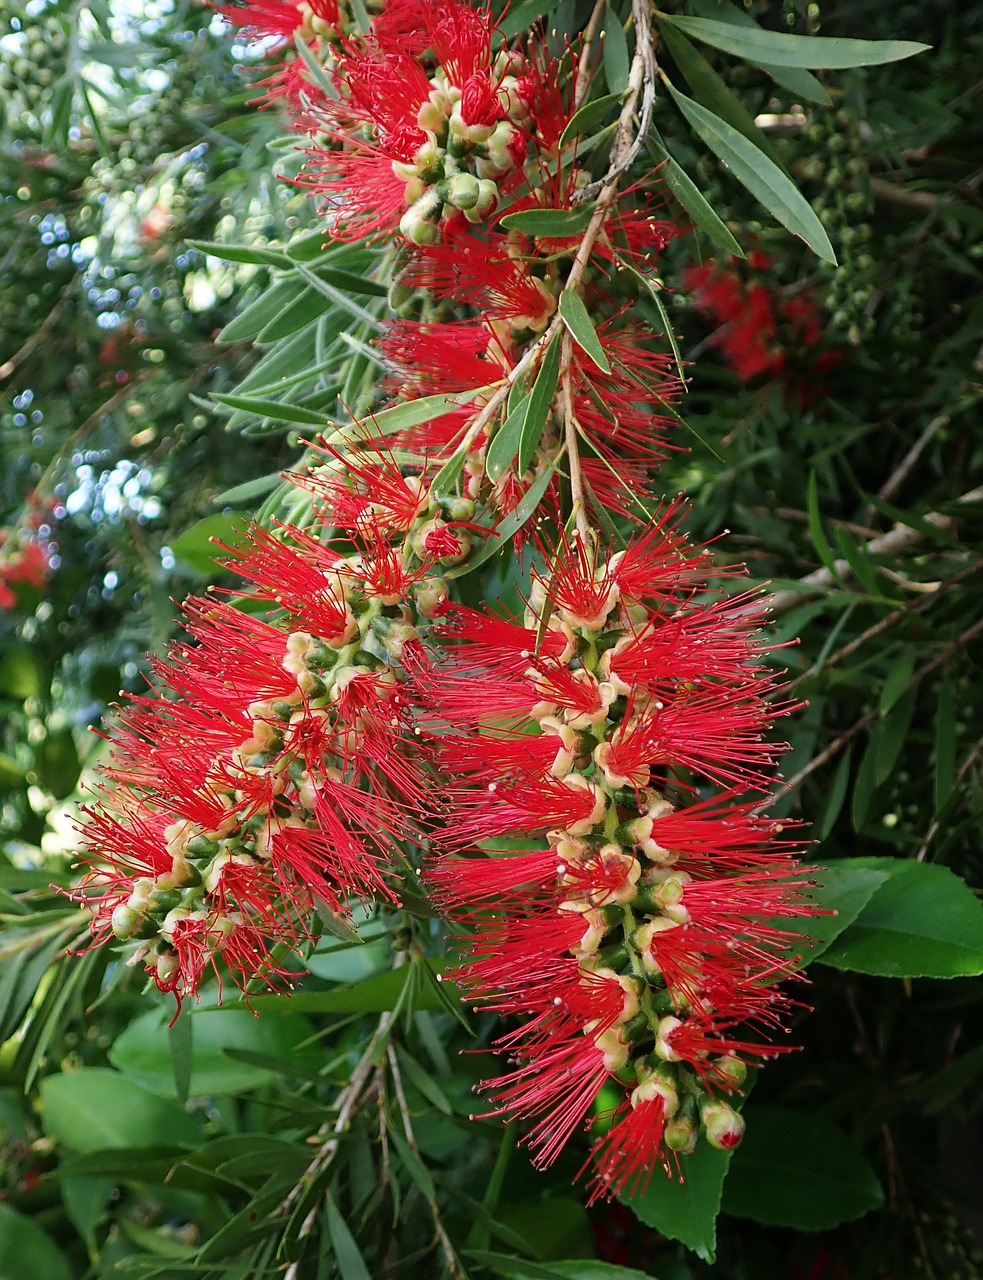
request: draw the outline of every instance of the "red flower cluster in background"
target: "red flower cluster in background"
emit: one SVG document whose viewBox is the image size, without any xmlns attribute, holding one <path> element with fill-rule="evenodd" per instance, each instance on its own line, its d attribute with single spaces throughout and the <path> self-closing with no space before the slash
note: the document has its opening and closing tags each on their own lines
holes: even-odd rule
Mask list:
<svg viewBox="0 0 983 1280">
<path fill-rule="evenodd" d="M 814 379 L 841 361 L 843 351 L 833 348 L 816 351 L 826 327 L 827 318 L 809 292 L 784 293 L 760 277 L 772 271 L 774 264 L 767 255 L 757 249 L 749 254 L 745 264 L 733 257 L 727 265 L 712 262 L 687 268 L 683 275 L 684 288 L 692 295 L 695 306 L 718 326 L 710 338 L 711 345 L 719 350 L 723 359 L 744 382 L 759 378 L 782 381 L 788 398 L 803 404 L 810 403 L 821 389 Z"/>
<path fill-rule="evenodd" d="M 51 573 L 50 551 L 39 531 L 51 517 L 47 511 L 39 507 L 37 498 L 31 497 L 28 502 L 31 511 L 22 529 L 12 532 L 0 528 L 0 611 L 11 611 L 17 608 L 18 601 L 14 586 L 23 583 L 37 590 L 44 590 Z"/>
</svg>

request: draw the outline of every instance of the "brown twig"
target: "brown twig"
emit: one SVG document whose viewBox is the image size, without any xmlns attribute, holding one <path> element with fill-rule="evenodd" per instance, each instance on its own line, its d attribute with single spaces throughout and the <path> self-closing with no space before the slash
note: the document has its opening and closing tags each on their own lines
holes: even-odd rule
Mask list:
<svg viewBox="0 0 983 1280">
<path fill-rule="evenodd" d="M 799 589 L 778 591 L 772 595 L 768 603 L 769 612 L 774 615 L 787 611 L 808 596 L 816 593 L 833 584 L 834 576 L 830 568 L 824 567 L 802 577 Z M 926 536 L 919 530 L 909 526 L 898 526 L 888 532 L 870 540 L 863 548 L 865 555 L 898 556 Z M 923 517 L 924 522 L 942 531 L 949 529 L 957 517 L 937 512 L 931 512 Z M 954 498 L 953 505 L 967 505 L 983 501 L 983 485 Z M 847 560 L 839 559 L 835 561 L 836 576 L 841 579 L 852 578 L 852 568 Z"/>
<path fill-rule="evenodd" d="M 953 784 L 953 793 L 957 790 L 971 770 L 983 752 L 983 739 L 979 739 L 972 748 L 957 771 Z M 930 846 L 941 827 L 940 815 L 935 815 L 927 831 L 923 842 L 916 856 L 916 861 L 924 861 Z"/>
<path fill-rule="evenodd" d="M 607 0 L 597 0 L 582 36 L 579 57 L 578 72 L 574 90 L 573 105 L 574 113 L 582 105 L 590 83 L 591 74 L 590 59 L 591 51 L 596 32 L 607 5 Z"/>
<path fill-rule="evenodd" d="M 809 776 L 837 756 L 842 749 L 880 716 L 879 708 L 874 708 L 862 716 L 852 725 L 838 736 L 825 748 L 772 795 L 761 808 L 769 807 L 792 792 Z M 897 696 L 902 697 L 929 675 L 972 642 L 983 630 L 983 619 L 981 619 L 912 675 Z"/>
<path fill-rule="evenodd" d="M 891 612 L 836 651 L 823 663 L 822 670 L 826 670 L 848 658 L 859 649 L 888 630 L 897 622 L 906 616 L 914 614 L 925 609 L 939 597 L 983 569 L 983 558 L 964 569 L 934 585 L 931 600 L 924 597 L 911 600 Z M 819 669 L 816 663 L 775 692 L 783 697 L 814 675 Z"/>
</svg>

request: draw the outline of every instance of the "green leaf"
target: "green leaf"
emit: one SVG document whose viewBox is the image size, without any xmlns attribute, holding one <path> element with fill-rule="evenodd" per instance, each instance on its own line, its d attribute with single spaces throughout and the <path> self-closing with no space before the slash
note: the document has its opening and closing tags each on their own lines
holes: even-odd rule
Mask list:
<svg viewBox="0 0 983 1280">
<path fill-rule="evenodd" d="M 300 292 L 286 306 L 281 308 L 264 326 L 256 336 L 257 343 L 266 344 L 275 342 L 296 332 L 330 310 L 334 301 L 309 285 L 303 285 Z"/>
<path fill-rule="evenodd" d="M 486 470 L 490 480 L 495 483 L 503 475 L 517 455 L 531 395 L 525 395 L 494 433 L 486 455 Z"/>
<path fill-rule="evenodd" d="M 318 1012 L 347 1013 L 366 1013 L 387 1011 L 399 1006 L 403 997 L 404 988 L 413 971 L 411 965 L 372 976 L 358 983 L 325 991 L 306 991 L 293 996 L 274 995 L 258 996 L 251 1000 L 252 1006 L 259 1012 L 271 1010 L 279 1014 Z M 438 1010 L 442 1005 L 436 995 L 425 984 L 415 995 L 415 1008 Z M 455 990 L 452 984 L 444 982 L 440 985 L 451 993 Z"/>
<path fill-rule="evenodd" d="M 189 1014 L 186 1010 L 183 1017 L 179 1014 L 167 1027 L 167 1042 L 171 1063 L 173 1081 L 177 1099 L 183 1103 L 188 1100 L 192 1071 L 193 1035 L 193 1025 Z"/>
<path fill-rule="evenodd" d="M 875 763 L 875 776 L 878 787 L 883 785 L 891 775 L 908 739 L 909 730 L 918 699 L 918 687 L 913 687 L 903 694 L 887 716 L 876 728 Z"/>
<path fill-rule="evenodd" d="M 286 267 L 292 265 L 284 252 L 264 247 L 239 244 L 226 244 L 218 242 L 190 239 L 186 241 L 188 246 L 202 253 L 228 262 Z"/>
<path fill-rule="evenodd" d="M 807 868 L 807 875 L 811 885 L 809 895 L 815 904 L 830 914 L 796 917 L 771 921 L 774 926 L 796 934 L 810 941 L 811 945 L 803 954 L 807 964 L 817 960 L 841 933 L 852 924 L 867 905 L 875 892 L 889 877 L 889 871 L 855 866 L 855 859 L 841 859 L 829 865 Z"/>
<path fill-rule="evenodd" d="M 592 360 L 603 373 L 610 374 L 611 368 L 582 298 L 576 289 L 565 289 L 560 295 L 558 308 L 560 316 L 573 339 Z"/>
<path fill-rule="evenodd" d="M 788 230 L 805 241 L 820 258 L 835 265 L 836 259 L 827 235 L 815 213 L 790 179 L 761 152 L 727 123 L 681 93 L 670 84 L 669 91 L 685 117 L 710 149 L 731 169 L 734 175 L 764 206 Z"/>
<path fill-rule="evenodd" d="M 503 1276 L 520 1280 L 653 1280 L 649 1273 L 594 1259 L 587 1259 L 535 1262 L 487 1251 L 468 1251 L 468 1257 Z"/>
<path fill-rule="evenodd" d="M 784 171 L 781 158 L 755 123 L 753 117 L 739 98 L 688 40 L 668 22 L 660 24 L 660 31 L 675 62 L 693 92 L 694 96 L 704 107 L 729 124 L 772 160 L 775 165 Z"/>
<path fill-rule="evenodd" d="M 455 578 L 469 573 L 493 556 L 517 534 L 536 511 L 549 485 L 558 462 L 558 456 L 531 485 L 513 511 L 499 521 L 481 546 L 472 552 L 468 559 L 445 574 L 446 578 Z"/>
<path fill-rule="evenodd" d="M 954 686 L 948 677 L 943 679 L 939 693 L 935 721 L 934 786 L 935 812 L 940 812 L 948 800 L 954 785 L 956 770 L 956 704 Z"/>
<path fill-rule="evenodd" d="M 337 1208 L 329 1191 L 326 1195 L 324 1209 L 328 1231 L 336 1261 L 343 1280 L 372 1280 L 360 1250 L 344 1219 Z"/>
<path fill-rule="evenodd" d="M 627 90 L 629 81 L 631 59 L 624 27 L 617 14 L 610 5 L 606 5 L 602 33 L 602 58 L 607 86 L 612 93 L 621 94 Z"/>
<path fill-rule="evenodd" d="M 172 554 L 200 574 L 213 576 L 218 572 L 215 561 L 222 553 L 220 548 L 214 545 L 218 542 L 233 546 L 247 539 L 245 516 L 237 514 L 216 513 L 199 521 L 170 543 Z"/>
<path fill-rule="evenodd" d="M 406 401 L 367 417 L 365 426 L 359 425 L 342 428 L 331 438 L 331 444 L 336 445 L 359 439 L 368 428 L 370 435 L 389 435 L 423 423 L 459 408 L 487 391 L 487 386 L 460 393 L 432 395 Z"/>
<path fill-rule="evenodd" d="M 555 393 L 558 379 L 560 352 L 560 344 L 554 335 L 543 357 L 530 392 L 522 425 L 518 451 L 517 470 L 520 475 L 525 472 L 535 456 Z"/>
<path fill-rule="evenodd" d="M 62 1253 L 48 1234 L 37 1225 L 6 1204 L 0 1203 L 0 1275 L 6 1280 L 72 1280 L 73 1272 Z"/>
<path fill-rule="evenodd" d="M 309 1022 L 298 1016 L 263 1020 L 242 1009 L 228 1007 L 183 1012 L 174 1027 L 186 1022 L 192 1034 L 185 1052 L 188 1095 L 193 1097 L 230 1095 L 266 1084 L 271 1079 L 271 1071 L 230 1059 L 228 1050 L 245 1050 L 284 1060 L 297 1057 L 297 1046 L 311 1034 Z M 114 1042 L 109 1055 L 112 1065 L 138 1084 L 166 1097 L 181 1096 L 169 1041 L 172 1032 L 165 1031 L 171 1011 L 153 1007 L 132 1021 Z"/>
<path fill-rule="evenodd" d="M 327 419 L 324 414 L 299 406 L 284 404 L 280 402 L 246 395 L 212 393 L 211 398 L 220 404 L 267 418 L 306 425 L 325 427 Z"/>
<path fill-rule="evenodd" d="M 862 831 L 870 810 L 877 784 L 877 759 L 882 726 L 876 723 L 871 732 L 870 739 L 855 777 L 851 811 L 851 820 L 854 830 L 858 832 Z"/>
<path fill-rule="evenodd" d="M 661 165 L 660 171 L 669 189 L 692 219 L 695 226 L 723 251 L 743 259 L 746 255 L 730 231 L 709 204 L 681 166 L 671 157 L 662 140 L 653 137 L 647 141 L 648 150 Z"/>
<path fill-rule="evenodd" d="M 461 474 L 468 455 L 468 449 L 460 445 L 451 456 L 440 468 L 428 485 L 428 491 L 431 499 L 439 498 L 447 495 L 453 487 Z"/>
<path fill-rule="evenodd" d="M 245 502 L 264 495 L 275 489 L 282 480 L 280 472 L 273 472 L 232 487 L 216 495 L 213 501 L 216 505 L 234 505 Z"/>
<path fill-rule="evenodd" d="M 590 204 L 576 209 L 545 208 L 525 210 L 503 216 L 500 221 L 506 229 L 530 236 L 558 239 L 572 238 L 581 235 L 586 229 L 595 211 Z"/>
<path fill-rule="evenodd" d="M 36 695 L 40 692 L 42 679 L 40 667 L 29 647 L 25 645 L 15 645 L 5 650 L 0 661 L 0 693 L 6 694 L 20 701 Z"/>
<path fill-rule="evenodd" d="M 819 508 L 817 479 L 815 471 L 810 471 L 807 487 L 807 511 L 810 533 L 813 544 L 824 565 L 832 575 L 834 582 L 839 582 L 840 578 L 836 564 L 836 559 L 823 527 L 821 513 Z"/>
<path fill-rule="evenodd" d="M 887 858 L 851 859 L 851 865 L 889 872 L 887 881 L 880 886 L 857 918 L 822 955 L 821 962 L 840 969 L 887 977 L 936 977 L 976 976 L 983 972 L 983 906 L 961 878 L 940 865 Z"/>
<path fill-rule="evenodd" d="M 888 713 L 898 700 L 914 670 L 915 660 L 915 649 L 909 646 L 902 650 L 898 659 L 894 662 L 882 688 L 879 704 L 879 709 L 882 716 Z"/>
<path fill-rule="evenodd" d="M 313 274 L 327 285 L 339 290 L 377 298 L 388 298 L 388 288 L 378 282 L 335 267 L 318 265 Z"/>
<path fill-rule="evenodd" d="M 727 23 L 698 18 L 663 15 L 663 19 L 704 43 L 748 61 L 795 68 L 834 69 L 879 65 L 904 59 L 927 50 L 930 46 L 912 41 L 873 41 L 793 35 L 740 27 Z"/>
<path fill-rule="evenodd" d="M 758 66 L 780 85 L 786 88 L 800 99 L 812 101 L 824 106 L 830 106 L 832 101 L 824 86 L 809 72 L 801 69 L 781 67 L 759 62 Z M 730 23 L 760 31 L 759 24 L 744 10 L 726 0 L 691 0 L 690 7 L 696 11 L 696 16 Z"/>
<path fill-rule="evenodd" d="M 560 7 L 561 0 L 526 0 L 524 2 L 511 9 L 498 25 L 497 29 L 504 37 L 509 38 L 527 30 L 540 18 L 553 12 Z"/>
<path fill-rule="evenodd" d="M 803 1231 L 823 1231 L 856 1219 L 883 1203 L 883 1191 L 871 1167 L 856 1146 L 836 1126 L 814 1114 L 785 1108 L 748 1105 L 744 1113 L 747 1124 L 746 1134 L 736 1151 L 721 1201 L 723 1212 L 768 1225 L 790 1227 Z"/>
<path fill-rule="evenodd" d="M 842 756 L 833 779 L 821 818 L 817 824 L 817 834 L 820 841 L 825 841 L 831 833 L 844 804 L 851 777 L 852 750 L 848 747 Z"/>
<path fill-rule="evenodd" d="M 200 1123 L 176 1104 L 141 1087 L 117 1071 L 95 1067 L 84 1067 L 73 1072 L 47 1076 L 40 1083 L 41 1114 L 44 1133 L 75 1151 L 87 1152 L 156 1144 L 197 1143 L 202 1133 Z"/>
<path fill-rule="evenodd" d="M 623 96 L 623 92 L 615 92 L 595 99 L 584 104 L 567 123 L 559 140 L 559 147 L 563 147 L 574 138 L 589 132 L 604 121 L 621 101 Z M 521 214 L 513 216 L 521 217 Z"/>
<path fill-rule="evenodd" d="M 308 291 L 306 286 L 294 279 L 277 281 L 258 298 L 230 321 L 218 335 L 218 342 L 236 342 L 257 337 L 260 332 L 297 299 L 301 291 Z"/>
<path fill-rule="evenodd" d="M 695 1151 L 682 1162 L 683 1177 L 670 1179 L 660 1166 L 655 1167 L 646 1191 L 632 1197 L 619 1197 L 641 1221 L 657 1230 L 669 1239 L 679 1240 L 706 1262 L 713 1262 L 716 1245 L 716 1219 L 720 1207 L 722 1191 L 733 1153 L 715 1150 L 701 1139 Z"/>
</svg>

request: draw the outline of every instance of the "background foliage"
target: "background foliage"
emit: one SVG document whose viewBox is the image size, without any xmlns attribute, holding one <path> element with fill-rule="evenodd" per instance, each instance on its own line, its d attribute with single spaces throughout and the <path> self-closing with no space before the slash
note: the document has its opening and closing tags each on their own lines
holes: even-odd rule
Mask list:
<svg viewBox="0 0 983 1280">
<path fill-rule="evenodd" d="M 983 1060 L 980 986 L 981 784 L 980 372 L 983 356 L 978 118 L 983 6 L 874 1 L 750 7 L 766 27 L 932 43 L 930 54 L 890 66 L 818 74 L 833 102 L 820 106 L 750 65 L 664 28 L 660 58 L 675 87 L 772 151 L 819 211 L 841 265 L 827 267 L 765 214 L 667 100 L 659 100 L 656 148 L 697 229 L 673 243 L 665 266 L 666 306 L 693 384 L 663 487 L 691 495 L 695 538 L 730 530 L 714 550 L 775 585 L 777 636 L 799 641 L 781 655 L 806 706 L 794 723 L 783 810 L 813 821 L 824 896 L 841 914 L 821 924 L 809 1003 L 792 1034 L 804 1051 L 768 1066 L 747 1105 L 748 1137 L 733 1157 L 704 1150 L 681 1185 L 660 1183 L 633 1205 L 586 1209 L 571 1184 L 576 1158 L 538 1175 L 495 1123 L 468 1121 L 479 1060 L 456 1052 L 492 1039 L 492 1019 L 467 1015 L 437 979 L 444 943 L 426 916 L 382 915 L 366 923 L 363 947 L 325 936 L 300 993 L 216 1009 L 209 1002 L 167 1027 L 172 1011 L 108 954 L 68 955 L 84 943 L 77 911 L 48 888 L 71 880 L 73 806 L 102 741 L 91 734 L 120 688 L 140 688 L 146 651 L 159 651 L 173 629 L 173 599 L 218 578 L 208 544 L 244 512 L 282 501 L 278 471 L 297 462 L 311 416 L 369 408 L 378 374 L 366 347 L 387 300 L 338 292 L 332 272 L 366 273 L 360 250 L 322 250 L 311 204 L 272 174 L 288 165 L 275 113 L 255 111 L 235 62 L 253 57 L 198 5 L 52 4 L 5 8 L 0 63 L 6 113 L 0 129 L 0 437 L 4 541 L 0 551 L 0 696 L 3 700 L 0 1026 L 0 1258 L 27 1280 L 117 1276 L 438 1275 L 441 1238 L 471 1276 L 596 1278 L 973 1276 L 983 1273 L 970 1231 L 980 1207 L 973 1133 Z M 338 1091 L 354 1070 L 378 1071 L 376 1105 L 339 1124 Z M 723 294 L 741 301 L 744 344 L 720 323 Z M 609 41 L 596 94 L 618 88 L 617 39 Z M 518 578 L 496 570 L 471 591 L 508 597 Z M 587 12 L 566 0 L 550 23 L 576 32 Z M 666 11 L 713 19 L 720 6 L 702 1 Z M 696 183 L 715 215 L 695 203 L 680 170 Z M 638 300 L 639 314 L 661 328 L 655 302 Z M 546 6 L 525 4 L 512 15 L 521 24 Z"/>
</svg>

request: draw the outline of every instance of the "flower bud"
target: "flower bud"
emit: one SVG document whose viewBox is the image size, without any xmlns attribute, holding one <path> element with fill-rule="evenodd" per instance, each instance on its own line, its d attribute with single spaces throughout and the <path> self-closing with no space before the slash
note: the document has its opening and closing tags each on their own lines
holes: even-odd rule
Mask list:
<svg viewBox="0 0 983 1280">
<path fill-rule="evenodd" d="M 691 1119 L 684 1115 L 680 1115 L 675 1117 L 666 1124 L 664 1132 L 664 1142 L 669 1149 L 680 1154 L 691 1154 L 696 1146 L 698 1131 L 696 1126 Z"/>
<path fill-rule="evenodd" d="M 738 1146 L 743 1136 L 746 1125 L 741 1115 L 724 1102 L 713 1102 L 704 1106 L 701 1111 L 701 1117 L 709 1144 L 719 1150 L 728 1150 Z"/>
<path fill-rule="evenodd" d="M 483 178 L 479 177 L 479 196 L 477 202 L 471 209 L 465 210 L 465 216 L 469 222 L 474 223 L 480 222 L 490 214 L 498 204 L 499 196 L 497 183 L 489 178 Z"/>
<path fill-rule="evenodd" d="M 410 242 L 419 246 L 428 246 L 437 242 L 441 236 L 438 220 L 443 203 L 434 189 L 429 189 L 406 210 L 400 221 L 399 230 Z"/>
<path fill-rule="evenodd" d="M 471 174 L 465 173 L 460 173 L 451 178 L 449 182 L 440 185 L 445 189 L 441 192 L 446 202 L 463 211 L 467 211 L 475 208 L 481 197 L 481 190 L 479 180 Z"/>
<path fill-rule="evenodd" d="M 747 1075 L 747 1066 L 743 1061 L 732 1054 L 728 1054 L 717 1059 L 714 1064 L 715 1071 L 721 1079 L 739 1089 L 745 1082 Z"/>
<path fill-rule="evenodd" d="M 413 596 L 419 613 L 424 619 L 432 620 L 441 616 L 445 610 L 449 592 L 448 585 L 443 578 L 424 578 L 413 586 Z"/>
<path fill-rule="evenodd" d="M 146 916 L 128 905 L 121 903 L 113 910 L 111 918 L 111 926 L 113 934 L 119 939 L 125 941 L 144 936 L 148 920 Z"/>
</svg>

